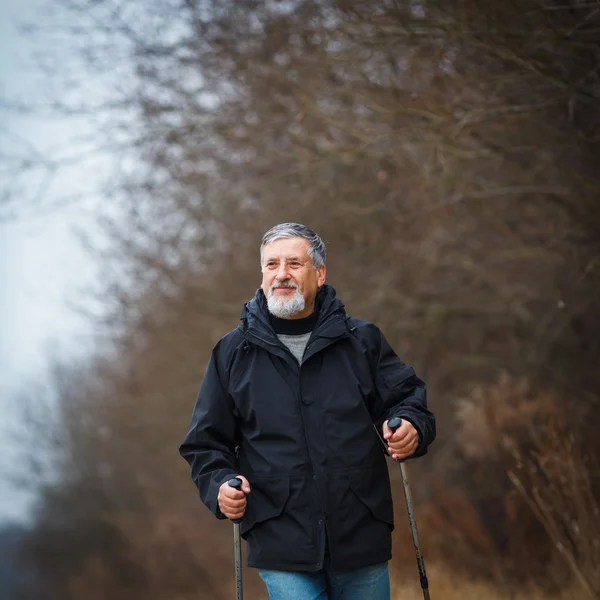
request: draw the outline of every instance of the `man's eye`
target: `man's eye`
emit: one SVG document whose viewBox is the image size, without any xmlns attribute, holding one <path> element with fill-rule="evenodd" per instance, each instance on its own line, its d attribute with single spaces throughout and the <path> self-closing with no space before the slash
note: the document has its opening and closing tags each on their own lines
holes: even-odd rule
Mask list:
<svg viewBox="0 0 600 600">
<path fill-rule="evenodd" d="M 295 261 L 293 261 L 291 264 L 291 266 L 296 268 L 302 265 L 300 264 L 302 263 Z"/>
</svg>

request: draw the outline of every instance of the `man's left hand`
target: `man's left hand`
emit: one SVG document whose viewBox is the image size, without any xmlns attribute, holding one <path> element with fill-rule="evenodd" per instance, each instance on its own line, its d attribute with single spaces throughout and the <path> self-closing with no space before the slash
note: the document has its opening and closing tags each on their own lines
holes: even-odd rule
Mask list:
<svg viewBox="0 0 600 600">
<path fill-rule="evenodd" d="M 388 444 L 388 453 L 395 459 L 403 459 L 412 455 L 418 447 L 418 434 L 415 428 L 409 421 L 402 419 L 401 425 L 393 432 L 388 426 L 388 421 L 386 420 L 383 425 L 383 436 Z"/>
</svg>

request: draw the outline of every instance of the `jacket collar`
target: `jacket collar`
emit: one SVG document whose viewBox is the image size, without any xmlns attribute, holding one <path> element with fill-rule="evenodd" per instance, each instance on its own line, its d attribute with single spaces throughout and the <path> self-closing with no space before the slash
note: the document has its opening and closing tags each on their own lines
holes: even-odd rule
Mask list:
<svg viewBox="0 0 600 600">
<path fill-rule="evenodd" d="M 319 315 L 311 340 L 318 337 L 333 338 L 338 338 L 346 332 L 346 315 L 343 303 L 337 296 L 334 288 L 328 285 L 324 285 L 319 289 L 315 302 Z M 254 334 L 274 344 L 278 344 L 279 342 L 269 322 L 267 301 L 261 288 L 258 288 L 253 299 L 244 304 L 240 317 L 242 321 L 242 329 Z"/>
</svg>

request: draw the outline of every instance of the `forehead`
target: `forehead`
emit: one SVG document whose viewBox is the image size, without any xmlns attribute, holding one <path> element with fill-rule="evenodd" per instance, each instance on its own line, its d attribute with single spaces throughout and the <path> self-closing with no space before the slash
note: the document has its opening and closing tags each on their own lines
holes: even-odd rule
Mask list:
<svg viewBox="0 0 600 600">
<path fill-rule="evenodd" d="M 310 245 L 309 241 L 303 238 L 297 237 L 285 238 L 275 240 L 263 247 L 263 258 L 264 260 L 276 258 L 287 258 L 292 257 L 303 258 L 308 256 L 308 252 Z"/>
</svg>

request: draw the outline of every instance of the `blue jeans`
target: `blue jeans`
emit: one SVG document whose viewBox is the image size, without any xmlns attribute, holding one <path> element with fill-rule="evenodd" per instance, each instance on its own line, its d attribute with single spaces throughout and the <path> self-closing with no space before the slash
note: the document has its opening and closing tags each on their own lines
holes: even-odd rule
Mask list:
<svg viewBox="0 0 600 600">
<path fill-rule="evenodd" d="M 341 571 L 333 571 L 327 567 L 321 571 L 313 573 L 280 571 L 259 569 L 259 573 L 267 587 L 270 600 L 390 600 L 390 592 L 388 564 L 384 563 L 353 570 Z"/>
</svg>

